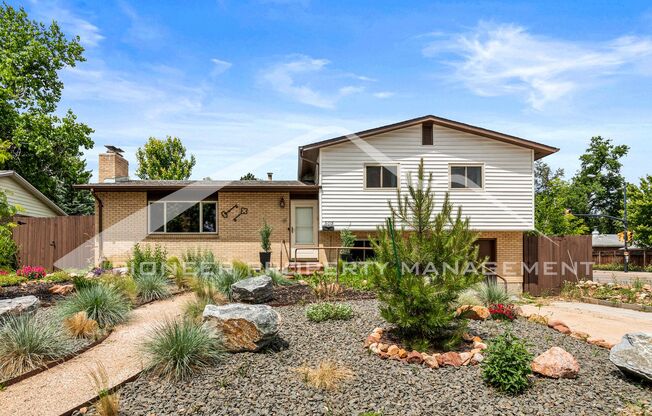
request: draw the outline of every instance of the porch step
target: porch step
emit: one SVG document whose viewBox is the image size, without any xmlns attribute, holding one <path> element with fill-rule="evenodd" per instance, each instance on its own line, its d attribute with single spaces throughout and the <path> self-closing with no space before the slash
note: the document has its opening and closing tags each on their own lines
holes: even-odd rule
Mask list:
<svg viewBox="0 0 652 416">
<path fill-rule="evenodd" d="M 288 272 L 296 273 L 302 275 L 310 275 L 318 271 L 323 271 L 324 267 L 322 263 L 318 262 L 290 262 L 287 266 Z"/>
</svg>

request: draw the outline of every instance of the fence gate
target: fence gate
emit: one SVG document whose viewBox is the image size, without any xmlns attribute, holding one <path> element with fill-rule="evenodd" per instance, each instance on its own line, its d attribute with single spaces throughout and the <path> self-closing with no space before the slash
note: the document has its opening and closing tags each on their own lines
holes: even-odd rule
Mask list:
<svg viewBox="0 0 652 416">
<path fill-rule="evenodd" d="M 40 218 L 17 216 L 14 221 L 19 225 L 13 229 L 13 237 L 18 247 L 18 259 L 19 265 L 43 266 L 50 271 L 54 270 L 54 263 L 61 258 L 74 250 L 75 264 L 86 265 L 94 259 L 94 246 L 91 239 L 95 235 L 94 222 L 94 216 L 67 216 Z"/>
<path fill-rule="evenodd" d="M 524 271 L 523 291 L 536 296 L 544 294 L 558 294 L 564 281 L 592 280 L 592 235 L 551 237 L 532 235 L 524 235 L 523 247 Z"/>
</svg>

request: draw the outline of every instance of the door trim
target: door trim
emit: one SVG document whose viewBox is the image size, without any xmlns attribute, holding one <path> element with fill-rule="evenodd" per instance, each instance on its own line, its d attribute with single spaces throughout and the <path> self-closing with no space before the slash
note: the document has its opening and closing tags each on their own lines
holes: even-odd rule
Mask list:
<svg viewBox="0 0 652 416">
<path fill-rule="evenodd" d="M 291 200 L 290 203 L 291 216 L 290 227 L 290 261 L 317 261 L 319 257 L 319 250 L 315 248 L 319 245 L 319 226 L 318 200 Z M 313 243 L 309 244 L 297 244 L 295 240 L 296 236 L 295 231 L 295 222 L 296 220 L 295 209 L 295 208 L 311 207 L 313 211 L 312 221 L 313 233 Z"/>
</svg>

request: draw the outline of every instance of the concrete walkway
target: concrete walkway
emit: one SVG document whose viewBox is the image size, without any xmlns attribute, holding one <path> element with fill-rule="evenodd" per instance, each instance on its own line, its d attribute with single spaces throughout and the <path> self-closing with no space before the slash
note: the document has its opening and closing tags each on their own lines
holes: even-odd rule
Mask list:
<svg viewBox="0 0 652 416">
<path fill-rule="evenodd" d="M 109 383 L 112 387 L 140 372 L 143 367 L 142 358 L 139 350 L 141 341 L 146 337 L 152 326 L 166 318 L 174 318 L 182 313 L 184 304 L 192 298 L 193 294 L 182 294 L 171 298 L 146 305 L 132 311 L 129 321 L 122 325 L 117 326 L 105 341 L 71 360 L 8 387 L 0 393 L 0 415 L 43 416 L 57 416 L 94 398 L 96 393 L 88 375 L 90 371 L 95 370 L 98 362 L 102 363 L 106 369 L 109 377 Z"/>
<path fill-rule="evenodd" d="M 584 332 L 589 334 L 591 338 L 602 339 L 614 344 L 619 343 L 622 336 L 630 332 L 643 332 L 652 333 L 652 313 L 635 311 L 620 308 L 575 302 L 556 301 L 546 306 L 539 308 L 533 305 L 520 305 L 524 313 L 529 314 L 535 313 L 559 320 L 566 324 L 571 330 Z"/>
</svg>

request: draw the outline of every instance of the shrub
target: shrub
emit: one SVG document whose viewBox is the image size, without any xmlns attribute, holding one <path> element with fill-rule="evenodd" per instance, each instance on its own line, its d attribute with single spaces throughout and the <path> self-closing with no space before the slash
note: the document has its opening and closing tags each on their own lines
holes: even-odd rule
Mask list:
<svg viewBox="0 0 652 416">
<path fill-rule="evenodd" d="M 530 364 L 534 356 L 528 352 L 524 341 L 514 336 L 510 331 L 506 332 L 493 339 L 489 344 L 482 366 L 483 379 L 490 385 L 494 386 L 500 391 L 510 394 L 518 394 L 525 390 L 529 384 L 528 376 L 531 372 Z"/>
<path fill-rule="evenodd" d="M 580 287 L 578 287 L 576 283 L 569 281 L 564 281 L 560 290 L 560 296 L 570 299 L 578 299 L 582 297 L 582 291 Z"/>
<path fill-rule="evenodd" d="M 67 330 L 73 337 L 80 338 L 90 338 L 94 336 L 98 328 L 98 324 L 95 320 L 88 318 L 88 317 L 85 311 L 81 311 L 64 320 L 64 326 Z"/>
<path fill-rule="evenodd" d="M 294 284 L 293 282 L 284 277 L 282 273 L 280 271 L 272 269 L 265 270 L 265 274 L 271 278 L 272 280 L 273 285 L 278 286 L 286 286 Z"/>
<path fill-rule="evenodd" d="M 13 238 L 13 229 L 17 225 L 12 221 L 17 211 L 16 207 L 9 203 L 4 192 L 0 190 L 0 268 L 5 268 L 14 269 L 17 264 L 17 257 L 18 249 Z"/>
<path fill-rule="evenodd" d="M 336 390 L 340 382 L 353 378 L 353 372 L 349 369 L 339 365 L 331 361 L 322 361 L 316 368 L 312 368 L 305 366 L 300 367 L 294 370 L 302 376 L 304 381 L 316 388 L 328 390 Z"/>
<path fill-rule="evenodd" d="M 213 252 L 209 250 L 202 251 L 201 249 L 189 249 L 184 253 L 183 258 L 184 265 L 189 269 L 193 271 L 195 275 L 204 274 L 216 274 L 222 267 L 220 263 L 215 260 Z"/>
<path fill-rule="evenodd" d="M 138 287 L 135 280 L 131 276 L 127 275 L 122 276 L 118 274 L 110 273 L 102 275 L 99 279 L 99 283 L 106 286 L 114 288 L 116 290 L 132 303 L 135 302 L 138 295 Z"/>
<path fill-rule="evenodd" d="M 309 306 L 306 311 L 306 315 L 309 320 L 316 322 L 321 322 L 327 320 L 347 320 L 352 318 L 353 312 L 351 306 L 344 304 L 321 303 Z"/>
<path fill-rule="evenodd" d="M 72 280 L 72 278 L 68 272 L 62 270 L 51 273 L 45 276 L 45 279 L 49 282 L 57 283 L 58 282 L 64 282 Z"/>
<path fill-rule="evenodd" d="M 147 369 L 157 375 L 171 380 L 182 380 L 200 370 L 217 362 L 222 355 L 224 350 L 221 339 L 207 327 L 191 320 L 166 321 L 156 326 L 143 346 L 144 353 L 148 356 Z"/>
<path fill-rule="evenodd" d="M 142 249 L 139 244 L 136 244 L 133 249 L 130 259 L 128 261 L 128 266 L 134 279 L 137 281 L 144 275 L 156 275 L 160 277 L 167 277 L 167 253 L 161 246 L 157 245 L 152 249 L 149 245 Z"/>
<path fill-rule="evenodd" d="M 470 230 L 468 218 L 462 219 L 461 207 L 455 214 L 447 193 L 439 211 L 435 207 L 434 194 L 431 190 L 432 174 L 426 179 L 422 159 L 418 169 L 418 179 L 414 185 L 409 174 L 409 197 L 401 196 L 400 187 L 397 191 L 397 207 L 390 203 L 392 215 L 383 226 L 378 228 L 377 241 L 371 240 L 377 260 L 388 265 L 372 275 L 372 281 L 381 302 L 381 315 L 387 321 L 396 326 L 398 334 L 408 346 L 413 343 L 422 346 L 427 342 L 448 349 L 456 347 L 461 341 L 466 324 L 465 320 L 454 317 L 455 301 L 461 293 L 479 282 L 483 277 L 478 271 L 481 264 L 475 242 L 478 234 Z M 397 237 L 394 218 L 405 226 Z"/>
<path fill-rule="evenodd" d="M 237 260 L 232 260 L 232 271 L 236 274 L 239 279 L 238 280 L 253 276 L 254 272 L 251 267 L 244 262 Z"/>
<path fill-rule="evenodd" d="M 492 304 L 488 308 L 493 319 L 498 320 L 509 321 L 513 321 L 516 317 L 514 310 L 513 304 Z"/>
<path fill-rule="evenodd" d="M 148 302 L 154 300 L 162 299 L 170 296 L 170 293 L 166 277 L 155 274 L 143 274 L 140 278 L 136 280 L 136 284 L 139 296 L 144 302 Z"/>
<path fill-rule="evenodd" d="M 84 276 L 76 276 L 74 277 L 73 278 L 73 284 L 76 291 L 80 291 L 91 287 L 99 284 L 99 280 L 98 279 L 88 278 Z"/>
<path fill-rule="evenodd" d="M 16 271 L 16 275 L 24 277 L 30 280 L 42 279 L 46 276 L 46 271 L 44 267 L 40 266 L 24 266 Z"/>
<path fill-rule="evenodd" d="M 261 248 L 263 252 L 267 253 L 271 252 L 271 235 L 273 230 L 271 226 L 264 219 L 263 225 L 259 231 L 260 236 L 261 240 Z"/>
<path fill-rule="evenodd" d="M 340 241 L 341 247 L 346 247 L 339 252 L 343 256 L 348 256 L 350 253 L 350 247 L 353 247 L 356 239 L 356 235 L 347 228 L 340 230 Z"/>
<path fill-rule="evenodd" d="M 503 304 L 509 302 L 509 295 L 505 289 L 497 284 L 493 282 L 485 282 L 478 287 L 477 294 L 478 298 L 484 306 L 488 306 L 492 304 Z"/>
<path fill-rule="evenodd" d="M 5 275 L 0 275 L 0 287 L 17 285 L 21 283 L 27 282 L 27 278 L 13 274 L 7 274 Z"/>
<path fill-rule="evenodd" d="M 187 281 L 183 267 L 180 262 L 178 258 L 173 256 L 168 259 L 167 264 L 168 273 L 172 277 L 176 284 L 178 289 L 181 289 L 187 286 Z"/>
<path fill-rule="evenodd" d="M 59 308 L 61 314 L 65 317 L 70 317 L 75 314 L 82 311 L 86 312 L 88 318 L 95 320 L 100 327 L 104 328 L 113 326 L 126 320 L 130 309 L 130 305 L 123 295 L 114 288 L 98 284 L 80 290 L 65 300 L 61 302 Z"/>
<path fill-rule="evenodd" d="M 108 375 L 106 369 L 99 361 L 95 370 L 89 373 L 89 377 L 94 385 L 98 400 L 94 405 L 99 416 L 117 416 L 119 413 L 119 397 L 117 393 L 112 393 L 109 388 L 110 387 Z"/>
<path fill-rule="evenodd" d="M 4 319 L 0 328 L 0 377 L 4 379 L 11 378 L 40 367 L 49 361 L 60 359 L 72 352 L 73 348 L 69 339 L 65 337 L 59 326 L 54 322 L 39 318 L 35 314 L 28 313 L 20 315 L 8 317 Z"/>
</svg>

